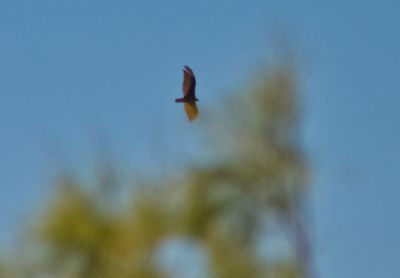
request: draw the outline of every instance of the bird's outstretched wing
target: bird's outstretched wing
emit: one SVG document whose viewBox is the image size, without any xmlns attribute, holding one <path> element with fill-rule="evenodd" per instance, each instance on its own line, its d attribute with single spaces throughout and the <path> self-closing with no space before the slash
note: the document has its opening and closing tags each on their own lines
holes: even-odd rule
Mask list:
<svg viewBox="0 0 400 278">
<path fill-rule="evenodd" d="M 195 97 L 195 92 L 196 80 L 193 72 L 191 68 L 185 65 L 183 71 L 184 76 L 183 81 L 183 93 L 184 97 L 189 97 L 187 98 Z"/>
<path fill-rule="evenodd" d="M 184 108 L 186 113 L 189 120 L 190 121 L 192 121 L 198 117 L 199 111 L 195 102 L 188 102 L 184 103 Z"/>
</svg>

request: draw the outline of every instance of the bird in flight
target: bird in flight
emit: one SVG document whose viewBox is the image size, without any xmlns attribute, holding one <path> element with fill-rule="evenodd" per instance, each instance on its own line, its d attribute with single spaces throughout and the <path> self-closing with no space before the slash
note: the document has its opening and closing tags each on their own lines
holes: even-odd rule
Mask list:
<svg viewBox="0 0 400 278">
<path fill-rule="evenodd" d="M 183 98 L 179 98 L 174 101 L 177 103 L 184 103 L 184 108 L 186 113 L 189 120 L 190 121 L 192 121 L 196 119 L 199 113 L 196 103 L 198 100 L 196 97 L 195 93 L 196 81 L 194 74 L 191 68 L 185 65 L 183 71 L 184 76 L 183 81 Z"/>
</svg>

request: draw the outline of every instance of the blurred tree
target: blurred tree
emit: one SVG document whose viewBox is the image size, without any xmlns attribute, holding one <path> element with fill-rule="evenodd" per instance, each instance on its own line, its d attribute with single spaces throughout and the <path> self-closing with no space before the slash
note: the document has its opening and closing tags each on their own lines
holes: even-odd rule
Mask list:
<svg viewBox="0 0 400 278">
<path fill-rule="evenodd" d="M 75 179 L 67 179 L 62 182 L 58 192 L 40 219 L 36 233 L 36 246 L 42 246 L 41 259 L 35 261 L 35 265 L 25 277 L 145 277 L 174 277 L 172 271 L 163 266 L 160 251 L 161 245 L 171 239 L 182 239 L 191 241 L 200 246 L 207 263 L 201 265 L 206 276 L 218 278 L 265 277 L 287 278 L 311 276 L 309 269 L 310 245 L 306 236 L 307 227 L 303 225 L 301 204 L 303 196 L 307 189 L 307 167 L 298 137 L 298 105 L 297 100 L 298 86 L 294 68 L 287 64 L 267 68 L 255 81 L 254 86 L 227 99 L 225 109 L 217 111 L 212 123 L 204 127 L 204 132 L 209 134 L 213 142 L 215 158 L 206 166 L 189 166 L 179 181 L 170 182 L 169 186 L 135 184 L 133 196 L 126 205 L 111 209 L 106 199 L 112 186 L 108 186 L 107 194 L 101 196 L 85 192 L 85 186 Z"/>
</svg>

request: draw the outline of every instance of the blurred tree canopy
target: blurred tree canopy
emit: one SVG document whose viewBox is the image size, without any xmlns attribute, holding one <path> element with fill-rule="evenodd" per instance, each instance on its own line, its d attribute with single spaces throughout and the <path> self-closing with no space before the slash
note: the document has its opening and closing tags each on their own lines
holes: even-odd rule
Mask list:
<svg viewBox="0 0 400 278">
<path fill-rule="evenodd" d="M 298 80 L 294 67 L 284 64 L 269 67 L 258 76 L 247 89 L 225 98 L 223 111 L 210 109 L 213 114 L 213 122 L 200 127 L 209 138 L 217 154 L 206 164 L 188 166 L 179 177 L 160 184 L 136 183 L 124 202 L 117 206 L 110 206 L 113 187 L 118 188 L 116 175 L 103 175 L 98 182 L 98 191 L 95 195 L 79 178 L 67 178 L 60 181 L 57 192 L 46 208 L 28 239 L 29 252 L 17 263 L 5 263 L 0 272 L 5 277 L 131 277 L 146 278 L 179 277 L 251 278 L 260 277 L 288 278 L 295 277 L 309 277 L 310 243 L 307 238 L 307 225 L 302 220 L 302 205 L 304 193 L 308 191 L 308 169 L 299 138 Z M 179 253 L 184 244 L 183 253 L 186 259 L 184 270 L 172 263 L 168 251 L 174 250 Z M 104 190 L 104 180 L 110 185 Z M 118 193 L 126 195 L 126 190 Z"/>
</svg>

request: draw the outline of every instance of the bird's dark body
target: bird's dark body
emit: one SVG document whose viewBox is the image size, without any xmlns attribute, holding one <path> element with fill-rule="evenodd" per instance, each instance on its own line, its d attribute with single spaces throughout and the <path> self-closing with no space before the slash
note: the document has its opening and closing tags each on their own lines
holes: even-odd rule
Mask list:
<svg viewBox="0 0 400 278">
<path fill-rule="evenodd" d="M 197 102 L 198 100 L 198 99 L 194 97 L 195 98 L 182 97 L 184 98 L 179 98 L 175 100 L 176 103 L 180 103 L 191 102 Z"/>
</svg>

